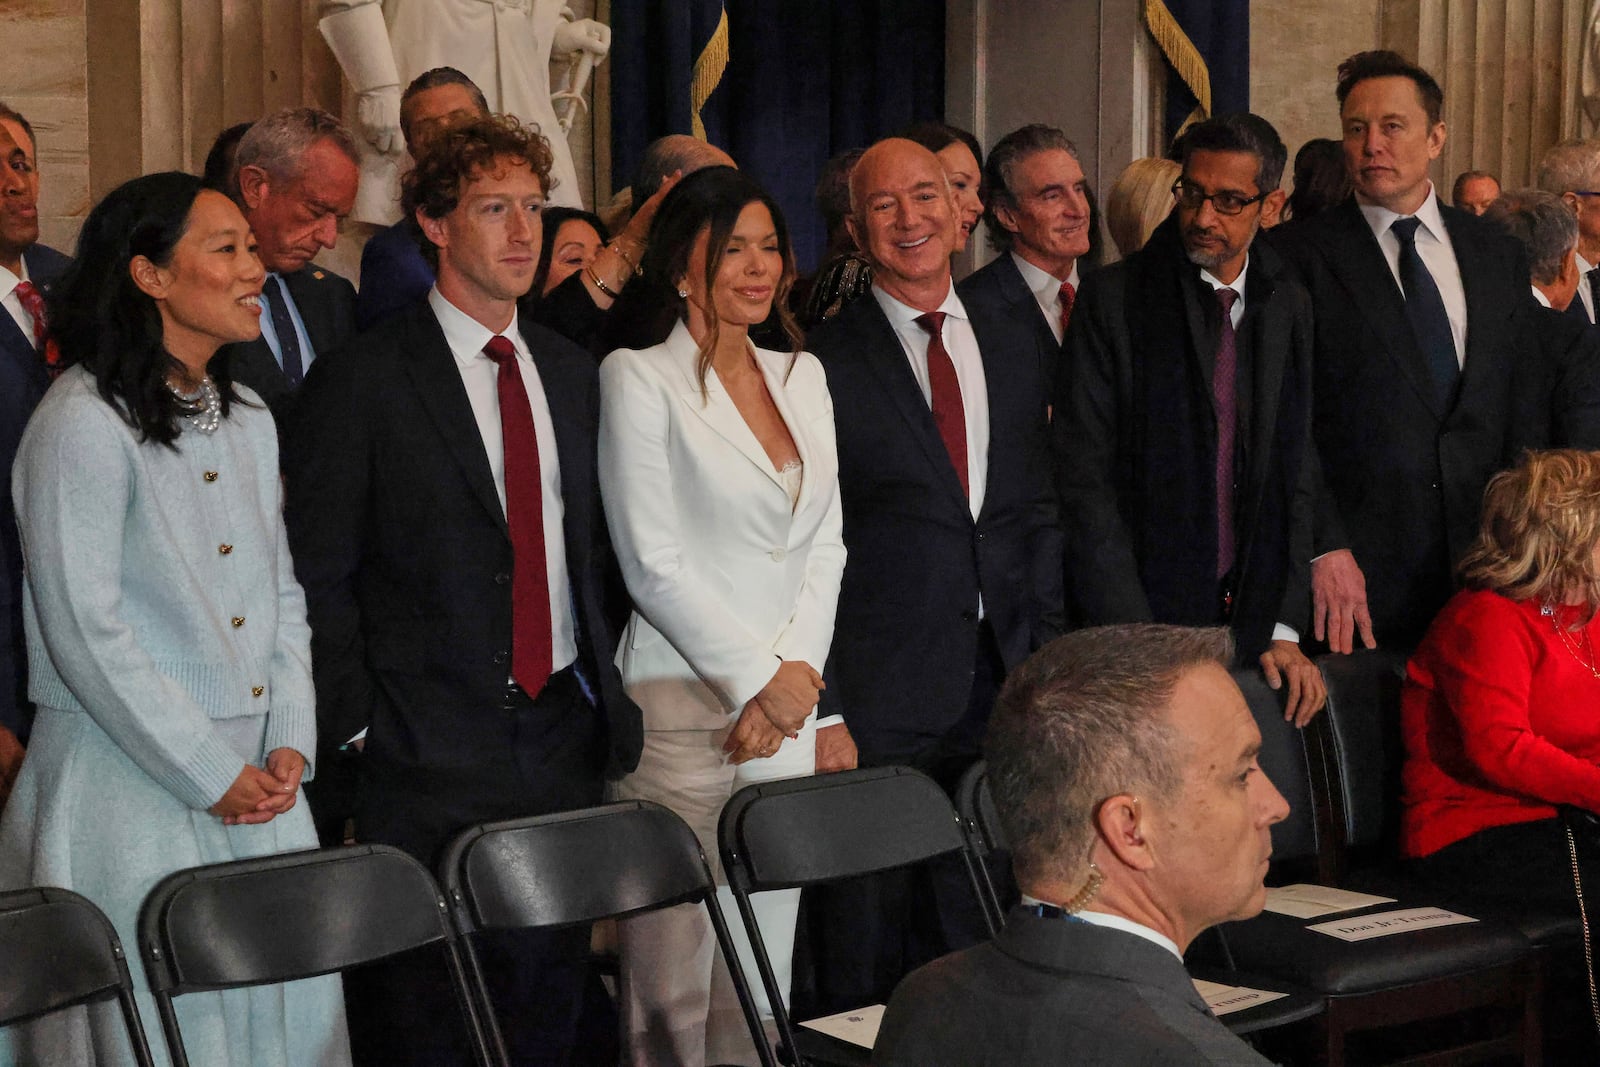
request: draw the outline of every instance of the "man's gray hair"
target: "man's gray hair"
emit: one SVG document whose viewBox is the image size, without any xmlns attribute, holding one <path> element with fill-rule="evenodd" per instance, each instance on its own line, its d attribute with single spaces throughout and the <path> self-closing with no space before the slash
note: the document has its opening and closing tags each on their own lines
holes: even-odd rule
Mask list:
<svg viewBox="0 0 1600 1067">
<path fill-rule="evenodd" d="M 1043 881 L 1080 882 L 1094 843 L 1096 810 L 1105 799 L 1125 793 L 1171 801 L 1182 789 L 1184 756 L 1167 712 L 1177 683 L 1186 671 L 1208 664 L 1229 668 L 1235 652 L 1232 637 L 1225 628 L 1206 629 L 1150 624 L 1131 624 L 1078 630 L 1043 647 L 1008 676 L 992 712 L 985 747 L 991 793 L 1011 849 L 1017 877 L 1024 887 Z"/>
<path fill-rule="evenodd" d="M 359 166 L 359 157 L 355 141 L 346 127 L 332 114 L 317 107 L 297 107 L 278 111 L 255 122 L 239 143 L 235 158 L 234 173 L 248 166 L 260 167 L 275 181 L 291 181 L 301 174 L 305 152 L 319 140 L 329 140 L 350 160 Z"/>
<path fill-rule="evenodd" d="M 1485 219 L 1497 224 L 1521 243 L 1527 255 L 1532 279 L 1544 285 L 1555 282 L 1569 252 L 1579 243 L 1579 230 L 1577 217 L 1556 193 L 1533 189 L 1503 192 L 1486 210 Z"/>
<path fill-rule="evenodd" d="M 1001 204 L 1014 211 L 1019 206 L 1014 187 L 1015 168 L 1029 157 L 1044 151 L 1063 150 L 1078 160 L 1078 149 L 1061 129 L 1042 124 L 1030 124 L 1005 135 L 992 148 L 985 163 L 985 183 L 988 200 L 984 214 L 991 245 L 1002 251 L 1011 250 L 1015 236 L 1001 224 L 995 214 L 995 205 Z"/>
<path fill-rule="evenodd" d="M 1580 140 L 1563 141 L 1547 150 L 1540 162 L 1536 178 L 1537 187 L 1541 190 L 1558 195 L 1571 191 L 1596 189 L 1600 178 L 1600 140 Z"/>
</svg>

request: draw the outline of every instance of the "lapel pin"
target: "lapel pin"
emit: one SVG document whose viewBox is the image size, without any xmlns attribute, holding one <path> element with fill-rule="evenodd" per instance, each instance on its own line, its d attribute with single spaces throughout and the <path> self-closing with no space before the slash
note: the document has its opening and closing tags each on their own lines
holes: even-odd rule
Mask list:
<svg viewBox="0 0 1600 1067">
<path fill-rule="evenodd" d="M 313 279 L 321 281 L 324 277 L 324 273 L 319 270 L 313 272 Z"/>
</svg>

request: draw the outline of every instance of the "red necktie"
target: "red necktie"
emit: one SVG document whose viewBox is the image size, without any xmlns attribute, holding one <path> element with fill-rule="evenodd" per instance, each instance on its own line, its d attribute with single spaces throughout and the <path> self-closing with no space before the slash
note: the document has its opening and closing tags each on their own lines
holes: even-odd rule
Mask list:
<svg viewBox="0 0 1600 1067">
<path fill-rule="evenodd" d="M 540 458 L 531 407 L 512 341 L 498 334 L 485 345 L 484 353 L 498 365 L 497 384 L 503 438 L 506 515 L 513 551 L 513 628 L 512 677 L 531 697 L 539 694 L 552 672 L 552 628 L 545 545 Z"/>
<path fill-rule="evenodd" d="M 1214 291 L 1222 314 L 1214 368 L 1213 389 L 1217 427 L 1216 478 L 1218 555 L 1217 573 L 1220 578 L 1233 568 L 1236 554 L 1236 541 L 1234 523 L 1234 479 L 1237 407 L 1237 346 L 1231 311 L 1239 293 L 1229 288 L 1221 288 Z"/>
<path fill-rule="evenodd" d="M 1064 340 L 1075 301 L 1075 289 L 1070 282 L 1062 282 L 1059 291 L 1060 315 L 1060 322 L 1063 340 Z"/>
<path fill-rule="evenodd" d="M 18 283 L 15 289 L 16 294 L 24 309 L 32 318 L 35 347 L 42 352 L 47 369 L 53 379 L 61 372 L 59 352 L 53 340 L 47 338 L 47 325 L 45 315 L 45 302 L 43 296 L 31 281 L 23 280 Z"/>
<path fill-rule="evenodd" d="M 967 452 L 967 440 L 963 401 L 953 362 L 942 340 L 942 326 L 946 315 L 942 312 L 927 312 L 914 319 L 930 336 L 927 355 L 933 417 L 965 495 L 970 499 Z"/>
</svg>

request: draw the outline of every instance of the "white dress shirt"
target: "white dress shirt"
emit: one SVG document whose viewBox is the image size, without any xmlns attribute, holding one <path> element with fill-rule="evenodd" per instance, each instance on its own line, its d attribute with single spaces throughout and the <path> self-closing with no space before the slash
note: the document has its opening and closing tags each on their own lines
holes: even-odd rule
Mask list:
<svg viewBox="0 0 1600 1067">
<path fill-rule="evenodd" d="M 968 316 L 952 285 L 938 311 L 945 314 L 942 333 L 944 345 L 952 360 L 961 394 L 966 426 L 969 502 L 974 521 L 979 516 L 985 496 L 989 431 L 986 377 L 977 341 Z M 931 409 L 932 399 L 927 357 L 930 335 L 915 321 L 923 312 L 902 303 L 874 284 L 872 292 L 900 341 L 924 399 Z"/>
<path fill-rule="evenodd" d="M 1545 294 L 1537 285 L 1531 286 L 1533 297 L 1543 307 L 1548 308 L 1552 308 L 1549 298 Z"/>
<path fill-rule="evenodd" d="M 1149 927 L 1121 916 L 1089 910 L 1081 910 L 1071 914 L 1074 918 L 1099 927 L 1116 930 L 1142 938 L 1166 950 L 1182 961 L 1182 954 L 1173 940 Z M 1022 904 L 1030 906 L 1046 903 L 1024 893 L 1021 897 Z"/>
<path fill-rule="evenodd" d="M 16 292 L 17 285 L 30 279 L 25 255 L 21 261 L 21 277 L 0 265 L 0 304 L 15 322 L 25 338 L 34 342 L 34 325 L 32 316 L 26 310 Z"/>
<path fill-rule="evenodd" d="M 552 628 L 552 668 L 559 671 L 577 658 L 570 583 L 565 550 L 559 455 L 549 405 L 537 367 L 518 328 L 516 312 L 501 333 L 512 342 L 530 404 L 538 447 L 542 494 L 544 535 Z M 482 350 L 495 333 L 452 305 L 435 287 L 427 298 L 454 357 L 476 420 L 503 510 L 506 502 L 504 450 L 497 381 L 498 367 Z"/>
<path fill-rule="evenodd" d="M 1458 264 L 1448 232 L 1443 222 L 1436 193 L 1431 184 L 1427 196 L 1415 215 L 1421 224 L 1416 232 L 1415 246 L 1440 293 L 1450 324 L 1459 366 L 1464 366 L 1467 332 L 1467 304 Z M 1360 210 L 1376 238 L 1394 279 L 1403 294 L 1399 270 L 1400 239 L 1390 230 L 1393 222 L 1403 216 L 1378 205 L 1360 203 Z"/>
<path fill-rule="evenodd" d="M 1060 288 L 1064 281 L 1070 283 L 1076 292 L 1080 285 L 1080 277 L 1076 259 L 1068 279 L 1059 279 L 1028 261 L 1014 251 L 1010 255 L 1025 283 L 1034 296 L 1058 344 L 1063 341 L 1061 314 Z"/>
<path fill-rule="evenodd" d="M 1590 279 L 1589 272 L 1597 265 L 1587 261 L 1581 254 L 1575 253 L 1575 261 L 1580 274 L 1579 283 L 1577 289 L 1577 296 L 1582 302 L 1591 323 L 1595 322 L 1596 295 L 1593 291 Z"/>
</svg>

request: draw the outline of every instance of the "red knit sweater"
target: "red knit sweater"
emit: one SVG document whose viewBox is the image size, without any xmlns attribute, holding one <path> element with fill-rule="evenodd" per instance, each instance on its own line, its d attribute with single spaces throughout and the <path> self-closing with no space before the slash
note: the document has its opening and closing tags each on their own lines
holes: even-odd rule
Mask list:
<svg viewBox="0 0 1600 1067">
<path fill-rule="evenodd" d="M 1493 592 L 1463 591 L 1446 605 L 1411 659 L 1403 692 L 1401 720 L 1404 743 L 1402 853 L 1412 857 L 1428 854 L 1483 829 L 1555 816 L 1555 804 L 1569 804 L 1600 812 L 1600 681 L 1561 641 L 1552 618 L 1542 615 L 1538 601 L 1514 601 Z M 1587 623 L 1589 645 L 1580 630 L 1567 637 L 1582 657 L 1590 658 L 1590 646 L 1600 648 L 1600 617 Z M 1567 625 L 1577 620 L 1580 609 L 1556 609 Z"/>
</svg>

